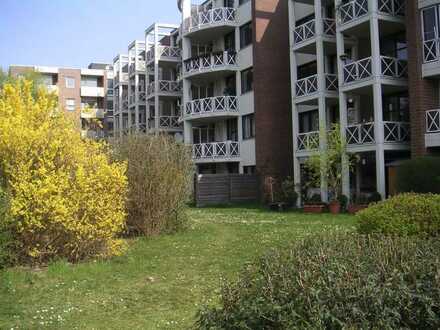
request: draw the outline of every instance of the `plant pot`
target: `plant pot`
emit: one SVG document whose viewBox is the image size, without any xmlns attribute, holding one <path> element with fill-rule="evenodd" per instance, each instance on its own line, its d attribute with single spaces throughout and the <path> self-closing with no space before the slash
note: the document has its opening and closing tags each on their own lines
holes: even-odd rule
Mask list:
<svg viewBox="0 0 440 330">
<path fill-rule="evenodd" d="M 367 208 L 369 206 L 366 204 L 350 204 L 348 207 L 348 213 L 353 214 L 355 214 L 360 211 Z"/>
<path fill-rule="evenodd" d="M 340 202 L 336 201 L 334 201 L 329 204 L 329 209 L 330 213 L 335 214 L 339 214 L 341 211 L 341 206 Z"/>
<path fill-rule="evenodd" d="M 304 209 L 303 209 L 305 213 L 323 213 L 323 212 L 325 209 L 325 205 L 319 204 L 313 205 L 315 204 L 310 204 L 312 205 L 304 205 Z"/>
</svg>

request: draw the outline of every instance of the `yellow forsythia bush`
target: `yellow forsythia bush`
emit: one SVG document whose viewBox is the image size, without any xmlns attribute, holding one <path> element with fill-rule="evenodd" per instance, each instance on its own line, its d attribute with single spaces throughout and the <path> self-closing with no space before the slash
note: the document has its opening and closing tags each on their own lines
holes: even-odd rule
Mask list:
<svg viewBox="0 0 440 330">
<path fill-rule="evenodd" d="M 106 256 L 118 254 L 124 245 L 116 237 L 125 227 L 125 204 L 127 185 L 126 172 L 126 164 L 122 162 L 111 162 L 106 146 L 102 143 L 82 140 L 72 120 L 57 110 L 57 97 L 41 88 L 33 98 L 31 82 L 22 79 L 11 84 L 5 84 L 0 92 L 0 176 L 8 196 L 6 216 L 0 228 L 7 228 L 16 244 L 16 252 L 21 262 L 32 263 L 43 263 L 55 258 L 65 258 L 71 261 L 76 261 L 95 256 Z"/>
</svg>

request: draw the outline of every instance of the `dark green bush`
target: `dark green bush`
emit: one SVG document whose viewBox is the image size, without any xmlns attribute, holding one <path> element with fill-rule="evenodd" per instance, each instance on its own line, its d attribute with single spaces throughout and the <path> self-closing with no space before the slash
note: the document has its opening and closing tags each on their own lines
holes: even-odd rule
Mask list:
<svg viewBox="0 0 440 330">
<path fill-rule="evenodd" d="M 293 178 L 292 177 L 288 177 L 287 179 L 283 181 L 281 186 L 282 190 L 283 197 L 283 201 L 290 205 L 296 205 L 297 200 L 298 198 L 298 194 L 295 189 L 295 183 Z"/>
<path fill-rule="evenodd" d="M 440 195 L 407 193 L 395 196 L 385 201 L 373 205 L 357 214 L 359 221 L 359 225 L 358 229 L 360 233 L 368 234 L 375 233 L 394 235 L 406 235 L 425 234 L 435 236 L 440 233 Z"/>
<path fill-rule="evenodd" d="M 15 251 L 14 245 L 15 241 L 9 228 L 9 224 L 6 219 L 7 199 L 7 195 L 5 191 L 0 187 L 0 270 L 15 263 L 15 257 L 13 251 Z"/>
<path fill-rule="evenodd" d="M 380 202 L 382 199 L 382 197 L 380 193 L 378 192 L 373 192 L 368 198 L 368 204 Z"/>
<path fill-rule="evenodd" d="M 326 237 L 310 237 L 289 248 L 273 251 L 247 267 L 236 282 L 223 284 L 220 306 L 203 308 L 199 313 L 196 325 L 197 329 L 400 329 L 438 329 L 440 325 L 440 283 L 438 276 L 440 269 L 439 255 L 440 241 L 435 239 L 376 237 L 347 234 Z"/>
<path fill-rule="evenodd" d="M 398 192 L 433 193 L 440 194 L 440 157 L 420 157 L 403 162 L 397 169 L 397 188 Z"/>
</svg>

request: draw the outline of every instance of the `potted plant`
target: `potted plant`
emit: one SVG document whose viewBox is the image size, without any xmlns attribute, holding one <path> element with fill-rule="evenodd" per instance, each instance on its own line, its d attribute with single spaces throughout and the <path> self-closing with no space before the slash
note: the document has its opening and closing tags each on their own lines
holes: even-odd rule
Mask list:
<svg viewBox="0 0 440 330">
<path fill-rule="evenodd" d="M 341 209 L 341 204 L 339 196 L 341 196 L 342 186 L 342 176 L 343 168 L 347 168 L 349 170 L 353 167 L 356 161 L 356 157 L 354 155 L 347 153 L 345 141 L 341 135 L 340 126 L 339 124 L 334 124 L 329 132 L 322 128 L 321 129 L 320 137 L 321 141 L 325 141 L 326 147 L 321 149 L 305 161 L 305 166 L 311 174 L 311 179 L 315 184 L 317 186 L 321 185 L 321 180 L 324 180 L 327 184 L 330 196 L 332 196 L 329 205 L 330 212 L 334 214 L 340 213 Z"/>
<path fill-rule="evenodd" d="M 321 197 L 319 194 L 313 194 L 311 198 L 306 200 L 304 204 L 304 212 L 307 213 L 321 213 L 325 210 L 326 206 L 326 204 L 322 202 Z"/>
<path fill-rule="evenodd" d="M 287 177 L 282 183 L 281 187 L 284 201 L 289 207 L 295 207 L 297 203 L 298 198 L 298 194 L 296 191 L 296 186 L 292 177 Z"/>
<path fill-rule="evenodd" d="M 350 205 L 348 207 L 348 213 L 353 214 L 355 214 L 360 211 L 368 207 L 369 201 L 367 197 L 361 195 L 356 198 L 355 199 L 355 203 L 350 203 Z"/>
</svg>

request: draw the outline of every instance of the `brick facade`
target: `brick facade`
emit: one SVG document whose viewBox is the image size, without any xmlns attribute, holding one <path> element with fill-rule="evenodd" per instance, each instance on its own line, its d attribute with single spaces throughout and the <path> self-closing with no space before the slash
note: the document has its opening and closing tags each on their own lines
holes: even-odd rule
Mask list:
<svg viewBox="0 0 440 330">
<path fill-rule="evenodd" d="M 408 83 L 410 110 L 411 134 L 411 149 L 413 157 L 422 156 L 426 154 L 425 140 L 426 124 L 425 114 L 427 110 L 438 108 L 439 106 L 438 84 L 436 80 L 422 79 L 423 47 L 423 43 L 422 28 L 420 12 L 418 8 L 418 1 L 406 1 L 406 22 L 408 27 L 407 31 L 408 51 L 408 72 L 409 76 Z"/>
<path fill-rule="evenodd" d="M 293 163 L 292 121 L 290 103 L 291 97 L 289 47 L 289 34 L 285 31 L 289 31 L 288 10 L 288 2 L 281 0 L 253 0 L 252 7 L 254 36 L 253 47 L 255 111 L 256 141 L 256 167 L 264 185 L 265 179 L 270 176 L 275 178 L 278 184 L 285 176 L 292 175 Z M 263 188 L 267 197 L 267 189 Z"/>
</svg>

